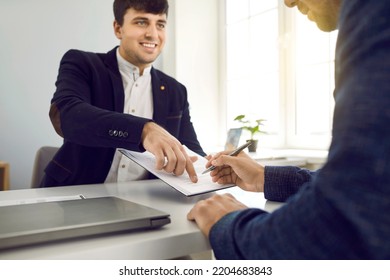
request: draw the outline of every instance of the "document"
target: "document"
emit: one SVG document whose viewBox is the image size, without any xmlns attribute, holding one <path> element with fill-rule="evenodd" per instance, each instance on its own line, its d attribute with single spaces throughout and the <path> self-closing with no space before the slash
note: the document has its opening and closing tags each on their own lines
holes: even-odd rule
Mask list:
<svg viewBox="0 0 390 280">
<path fill-rule="evenodd" d="M 196 155 L 199 159 L 193 163 L 196 172 L 198 177 L 198 182 L 194 183 L 190 180 L 186 172 L 179 176 L 167 172 L 163 170 L 155 170 L 156 163 L 154 155 L 150 152 L 146 151 L 142 153 L 131 151 L 123 149 L 119 149 L 120 152 L 135 162 L 178 191 L 187 196 L 192 196 L 215 191 L 226 188 L 236 186 L 233 184 L 227 184 L 223 185 L 216 183 L 212 182 L 211 177 L 209 173 L 203 174 L 202 173 L 205 169 L 207 161 L 204 157 L 195 153 L 187 148 L 186 147 L 187 154 L 190 156 Z"/>
</svg>

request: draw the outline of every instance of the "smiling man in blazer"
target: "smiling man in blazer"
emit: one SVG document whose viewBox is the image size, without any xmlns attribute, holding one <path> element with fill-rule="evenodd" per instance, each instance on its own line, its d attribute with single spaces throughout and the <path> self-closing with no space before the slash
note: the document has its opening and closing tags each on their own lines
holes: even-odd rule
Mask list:
<svg viewBox="0 0 390 280">
<path fill-rule="evenodd" d="M 201 155 L 205 155 L 199 143 L 193 126 L 191 122 L 186 88 L 171 77 L 154 68 L 152 64 L 161 52 L 165 44 L 168 7 L 167 0 L 114 0 L 114 31 L 121 44 L 107 53 L 94 53 L 75 50 L 68 51 L 61 60 L 56 86 L 50 109 L 50 118 L 57 133 L 64 138 L 64 143 L 47 167 L 41 186 L 46 187 L 124 181 L 144 179 L 148 177 L 147 172 L 123 156 L 116 149 L 121 148 L 136 151 L 149 151 L 156 156 L 156 168 L 179 175 L 186 173 L 193 182 L 197 182 L 197 177 L 192 163 L 194 159 L 189 157 L 182 145 L 186 145 L 190 149 Z"/>
</svg>

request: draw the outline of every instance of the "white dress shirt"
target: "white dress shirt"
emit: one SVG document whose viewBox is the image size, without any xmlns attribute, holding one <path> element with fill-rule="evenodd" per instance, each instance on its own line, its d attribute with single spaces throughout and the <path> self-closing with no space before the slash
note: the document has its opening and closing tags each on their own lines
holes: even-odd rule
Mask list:
<svg viewBox="0 0 390 280">
<path fill-rule="evenodd" d="M 117 52 L 117 58 L 119 69 L 123 82 L 125 97 L 124 108 L 123 112 L 127 114 L 152 119 L 153 115 L 153 103 L 151 77 L 150 73 L 151 67 L 145 68 L 142 76 L 140 76 L 139 69 L 124 59 L 120 54 L 118 47 Z M 122 154 L 117 149 L 110 169 L 105 181 L 106 183 L 113 182 L 121 182 L 145 179 L 147 176 L 147 171 Z"/>
</svg>

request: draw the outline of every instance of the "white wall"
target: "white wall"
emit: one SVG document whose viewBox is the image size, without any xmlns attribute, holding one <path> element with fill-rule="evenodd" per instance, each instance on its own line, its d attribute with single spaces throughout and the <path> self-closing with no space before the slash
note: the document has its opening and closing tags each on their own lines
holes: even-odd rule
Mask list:
<svg viewBox="0 0 390 280">
<path fill-rule="evenodd" d="M 53 131 L 48 115 L 50 100 L 55 89 L 55 83 L 60 59 L 68 49 L 74 48 L 105 53 L 119 43 L 112 32 L 112 0 L 69 0 L 65 1 L 45 0 L 23 0 L 19 1 L 9 0 L 0 0 L 0 160 L 9 162 L 11 167 L 11 189 L 29 188 L 30 184 L 32 167 L 36 150 L 43 145 L 59 146 L 63 140 Z M 163 70 L 175 77 L 187 86 L 191 107 L 192 119 L 201 142 L 206 149 L 216 146 L 217 139 L 218 115 L 217 110 L 219 85 L 218 71 L 217 0 L 170 0 L 171 9 L 169 18 L 171 34 L 162 60 L 157 63 L 157 68 L 162 65 Z"/>
<path fill-rule="evenodd" d="M 11 189 L 25 188 L 29 187 L 34 157 L 38 147 L 45 145 L 60 145 L 63 141 L 53 131 L 48 115 L 50 100 L 54 91 L 59 62 L 65 51 L 71 48 L 106 52 L 118 43 L 112 31 L 112 2 L 105 0 L 75 0 L 59 1 L 47 0 L 23 1 L 3 0 L 0 3 L 0 131 L 0 160 L 9 162 L 11 171 Z"/>
<path fill-rule="evenodd" d="M 219 41 L 220 37 L 219 16 L 219 0 L 171 0 L 170 3 L 174 4 L 174 31 L 175 45 L 173 50 L 167 55 L 175 54 L 175 59 L 169 59 L 164 53 L 164 69 L 170 69 L 167 65 L 171 61 L 175 61 L 174 72 L 175 70 L 175 77 L 187 87 L 191 109 L 191 116 L 200 141 L 206 152 L 216 152 L 215 147 L 221 145 L 221 124 L 219 105 L 221 103 L 220 98 L 220 80 L 219 61 L 220 55 L 219 51 L 220 47 Z M 222 128 L 224 132 L 226 128 Z"/>
</svg>

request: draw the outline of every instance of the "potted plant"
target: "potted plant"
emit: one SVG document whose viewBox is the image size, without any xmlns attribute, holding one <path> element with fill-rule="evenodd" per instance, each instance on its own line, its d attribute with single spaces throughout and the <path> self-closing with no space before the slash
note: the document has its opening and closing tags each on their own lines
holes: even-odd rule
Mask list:
<svg viewBox="0 0 390 280">
<path fill-rule="evenodd" d="M 260 126 L 262 126 L 264 121 L 267 121 L 264 119 L 259 119 L 252 121 L 248 119 L 247 119 L 245 115 L 237 115 L 234 120 L 239 122 L 242 124 L 241 128 L 250 132 L 250 139 L 246 140 L 249 141 L 253 142 L 248 148 L 249 152 L 256 152 L 257 149 L 258 139 L 255 139 L 255 135 L 258 134 L 265 134 L 265 132 L 261 130 Z"/>
</svg>

